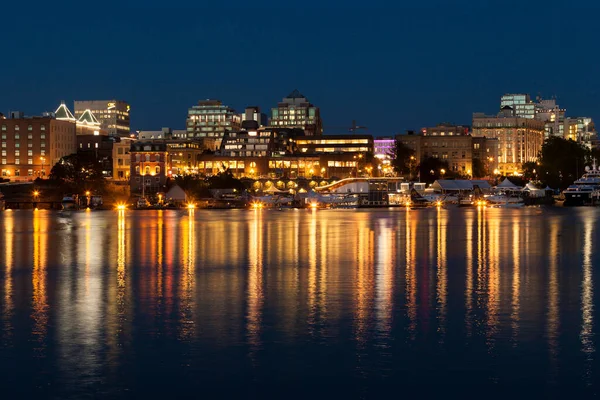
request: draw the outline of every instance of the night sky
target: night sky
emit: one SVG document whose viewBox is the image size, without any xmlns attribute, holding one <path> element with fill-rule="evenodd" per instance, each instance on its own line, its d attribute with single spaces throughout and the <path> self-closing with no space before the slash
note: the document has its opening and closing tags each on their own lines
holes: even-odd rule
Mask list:
<svg viewBox="0 0 600 400">
<path fill-rule="evenodd" d="M 98 2 L 54 4 L 48 9 L 16 10 L 16 18 L 0 18 L 3 53 L 1 60 L 0 112 L 23 110 L 28 116 L 54 110 L 63 99 L 72 107 L 73 100 L 124 99 L 132 105 L 132 130 L 157 130 L 164 126 L 183 130 L 187 109 L 200 99 L 217 98 L 241 112 L 246 105 L 258 105 L 266 112 L 295 88 L 321 109 L 326 133 L 344 133 L 354 119 L 375 135 L 389 135 L 443 122 L 470 124 L 472 112 L 497 113 L 501 94 L 508 92 L 524 92 L 545 97 L 556 96 L 569 115 L 600 117 L 600 45 L 599 5 L 594 1 L 440 1 L 421 1 L 412 6 L 382 5 L 348 0 L 324 8 L 317 2 L 228 2 L 229 8 L 162 8 L 157 5 L 137 8 Z"/>
</svg>

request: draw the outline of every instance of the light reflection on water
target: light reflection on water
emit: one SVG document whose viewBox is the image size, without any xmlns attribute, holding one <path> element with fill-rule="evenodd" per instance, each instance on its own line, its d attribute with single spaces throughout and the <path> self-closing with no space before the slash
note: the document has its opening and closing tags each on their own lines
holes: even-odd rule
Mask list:
<svg viewBox="0 0 600 400">
<path fill-rule="evenodd" d="M 567 385 L 580 393 L 592 390 L 599 377 L 599 362 L 595 353 L 598 327 L 594 313 L 598 301 L 594 289 L 600 257 L 595 254 L 600 214 L 596 209 L 553 209 L 494 210 L 486 209 L 295 211 L 278 212 L 265 210 L 213 212 L 198 210 L 142 212 L 86 212 L 66 214 L 43 211 L 13 211 L 0 213 L 0 300 L 0 373 L 12 372 L 0 388 L 35 395 L 50 386 L 56 396 L 75 397 L 92 390 L 124 397 L 169 392 L 155 379 L 140 378 L 168 376 L 181 392 L 216 386 L 225 380 L 240 383 L 226 388 L 231 395 L 244 393 L 244 385 L 260 390 L 265 385 L 307 381 L 322 385 L 347 382 L 347 395 L 363 397 L 396 385 L 422 385 L 435 380 L 441 387 L 471 383 L 495 388 L 521 384 L 525 376 L 533 386 L 555 389 Z M 33 378 L 34 384 L 19 389 L 19 376 Z"/>
</svg>

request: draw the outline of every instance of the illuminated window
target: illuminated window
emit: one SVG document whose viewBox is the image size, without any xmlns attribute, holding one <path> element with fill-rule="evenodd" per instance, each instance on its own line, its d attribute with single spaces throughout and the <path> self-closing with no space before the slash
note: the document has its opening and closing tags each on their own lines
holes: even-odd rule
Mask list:
<svg viewBox="0 0 600 400">
<path fill-rule="evenodd" d="M 16 157 L 20 156 L 20 150 L 15 150 L 15 156 L 18 156 Z"/>
<path fill-rule="evenodd" d="M 19 158 L 15 158 L 15 163 L 16 165 L 20 164 L 20 159 Z"/>
<path fill-rule="evenodd" d="M 31 165 L 33 164 L 33 159 L 31 158 L 28 159 L 28 164 Z"/>
<path fill-rule="evenodd" d="M 28 125 L 28 131 L 32 131 L 32 125 Z"/>
<path fill-rule="evenodd" d="M 155 174 L 160 174 L 160 166 L 156 166 L 155 169 Z"/>
</svg>

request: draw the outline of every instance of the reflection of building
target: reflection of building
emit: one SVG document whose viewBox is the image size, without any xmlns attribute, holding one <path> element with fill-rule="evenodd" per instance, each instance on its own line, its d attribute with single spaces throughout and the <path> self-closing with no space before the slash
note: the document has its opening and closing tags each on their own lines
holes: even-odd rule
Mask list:
<svg viewBox="0 0 600 400">
<path fill-rule="evenodd" d="M 58 120 L 51 117 L 24 117 L 22 113 L 16 111 L 11 119 L 0 119 L 0 132 L 1 136 L 0 145 L 1 154 L 0 165 L 2 178 L 21 181 L 32 180 L 40 176 L 48 176 L 53 165 L 63 157 L 76 152 L 76 126 L 74 122 Z"/>
<path fill-rule="evenodd" d="M 531 161 L 536 161 L 544 140 L 545 123 L 535 119 L 515 116 L 513 111 L 510 107 L 506 106 L 504 110 L 496 116 L 489 116 L 482 113 L 475 113 L 473 116 L 473 136 L 498 139 L 498 155 L 497 153 L 498 166 L 500 173 L 504 175 L 520 173 L 523 163 Z"/>
<path fill-rule="evenodd" d="M 298 151 L 302 153 L 355 153 L 360 152 L 362 153 L 373 152 L 373 137 L 370 135 L 363 135 L 354 134 L 350 135 L 322 135 L 317 137 L 313 136 L 302 136 L 296 137 L 296 143 Z"/>
<path fill-rule="evenodd" d="M 207 137 L 219 139 L 223 137 L 226 131 L 238 131 L 241 127 L 241 118 L 231 107 L 224 105 L 218 100 L 206 100 L 204 101 L 199 101 L 198 104 L 189 109 L 186 125 L 188 138 L 200 138 Z M 216 147 L 211 150 L 216 150 L 220 144 L 220 139 L 215 143 Z"/>
<path fill-rule="evenodd" d="M 146 193 L 155 193 L 163 190 L 166 183 L 167 151 L 167 143 L 160 141 L 136 141 L 131 143 L 130 152 L 130 187 L 131 193 L 142 193 L 142 187 Z"/>
<path fill-rule="evenodd" d="M 298 90 L 294 90 L 278 104 L 276 108 L 272 108 L 271 113 L 270 125 L 276 127 L 299 128 L 304 130 L 304 134 L 308 136 L 321 135 L 323 131 L 321 118 L 319 108 L 310 103 Z"/>
<path fill-rule="evenodd" d="M 92 101 L 74 101 L 75 118 L 79 118 L 88 110 L 96 117 L 100 124 L 100 128 L 104 130 L 111 136 L 129 137 L 130 133 L 130 105 L 124 101 L 118 100 L 94 100 Z"/>
<path fill-rule="evenodd" d="M 474 137 L 467 135 L 432 136 L 417 134 L 410 135 L 397 135 L 396 138 L 414 151 L 415 161 L 415 165 L 420 164 L 425 158 L 437 158 L 448 163 L 448 167 L 452 171 L 466 175 L 472 176 L 473 172 L 473 160 L 478 159 L 482 162 L 487 174 L 491 174 L 497 167 L 497 162 L 498 140 L 490 139 L 483 137 Z"/>
</svg>

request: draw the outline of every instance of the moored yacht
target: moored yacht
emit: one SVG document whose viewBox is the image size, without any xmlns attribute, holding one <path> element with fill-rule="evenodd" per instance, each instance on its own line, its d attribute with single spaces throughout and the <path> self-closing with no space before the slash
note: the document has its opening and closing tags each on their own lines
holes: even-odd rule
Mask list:
<svg viewBox="0 0 600 400">
<path fill-rule="evenodd" d="M 595 162 L 592 168 L 586 166 L 586 173 L 565 190 L 563 192 L 565 200 L 564 202 L 564 206 L 571 206 L 594 205 L 599 203 L 600 197 L 600 172 L 596 167 Z"/>
</svg>

